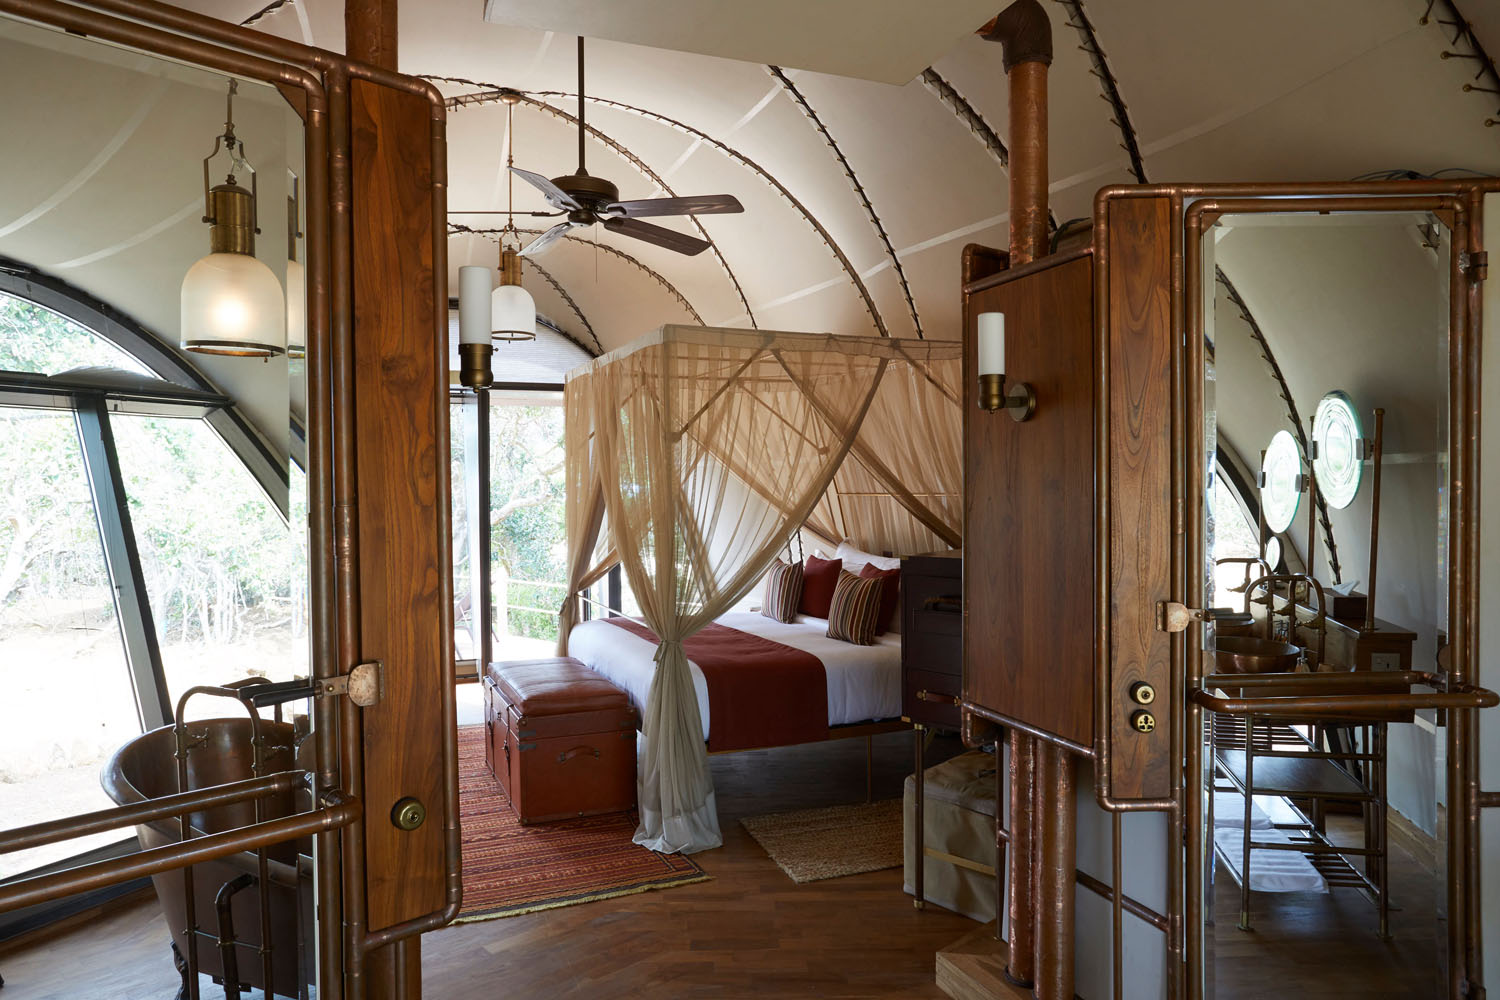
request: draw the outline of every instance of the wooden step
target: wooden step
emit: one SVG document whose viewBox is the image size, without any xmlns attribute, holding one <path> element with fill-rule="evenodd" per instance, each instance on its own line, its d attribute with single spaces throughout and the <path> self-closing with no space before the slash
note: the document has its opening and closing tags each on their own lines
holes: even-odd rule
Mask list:
<svg viewBox="0 0 1500 1000">
<path fill-rule="evenodd" d="M 990 922 L 936 953 L 936 985 L 953 1000 L 1032 1000 L 1032 991 L 1012 985 L 1003 973 L 1009 959 L 1006 942 L 995 939 L 995 924 Z"/>
</svg>

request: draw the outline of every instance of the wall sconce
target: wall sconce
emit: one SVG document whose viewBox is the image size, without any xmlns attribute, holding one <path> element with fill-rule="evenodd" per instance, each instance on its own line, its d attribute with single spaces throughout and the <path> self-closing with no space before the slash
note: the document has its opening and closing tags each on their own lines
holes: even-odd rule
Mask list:
<svg viewBox="0 0 1500 1000">
<path fill-rule="evenodd" d="M 298 258 L 297 248 L 298 240 L 304 235 L 300 229 L 300 183 L 296 175 L 288 172 L 289 187 L 287 232 L 288 242 L 288 258 L 286 267 L 287 341 L 287 356 L 291 359 L 304 359 L 306 355 L 306 287 L 305 268 Z"/>
<path fill-rule="evenodd" d="M 493 383 L 491 331 L 492 327 L 491 270 L 483 266 L 464 266 L 459 268 L 459 285 L 460 381 L 463 386 L 473 389 L 487 388 Z"/>
<path fill-rule="evenodd" d="M 977 316 L 978 336 L 978 351 L 979 407 L 991 413 L 1003 409 L 1009 412 L 1013 420 L 1020 422 L 1027 420 L 1034 414 L 1036 403 L 1035 393 L 1028 383 L 1016 383 L 1007 391 L 1005 384 L 1005 333 L 1004 314 L 999 312 L 983 312 Z"/>
<path fill-rule="evenodd" d="M 245 156 L 244 145 L 234 134 L 232 103 L 238 81 L 229 80 L 225 132 L 216 138 L 213 151 L 203 161 L 205 213 L 202 221 L 210 224 L 210 253 L 190 267 L 181 286 L 181 346 L 187 351 L 230 356 L 268 358 L 285 352 L 287 309 L 280 284 L 270 268 L 254 256 L 254 237 L 258 232 L 255 172 Z M 224 183 L 209 187 L 209 163 L 222 148 L 230 155 L 230 169 Z M 248 191 L 237 183 L 236 170 L 250 173 L 251 185 Z"/>
<path fill-rule="evenodd" d="M 493 290 L 492 305 L 492 339 L 503 341 L 522 341 L 536 339 L 536 310 L 533 298 L 521 285 L 522 265 L 518 251 L 502 246 L 500 257 L 500 285 Z"/>
</svg>

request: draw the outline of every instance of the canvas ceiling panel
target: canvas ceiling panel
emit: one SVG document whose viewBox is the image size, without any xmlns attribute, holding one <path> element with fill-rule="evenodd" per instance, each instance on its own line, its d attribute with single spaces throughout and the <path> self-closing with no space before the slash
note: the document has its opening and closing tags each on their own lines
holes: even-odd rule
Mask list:
<svg viewBox="0 0 1500 1000">
<path fill-rule="evenodd" d="M 1300 90 L 1322 76 L 1403 34 L 1417 31 L 1420 7 L 1404 0 L 1334 0 L 1322 3 L 1276 0 L 1254 4 L 1205 4 L 1187 0 L 1155 0 L 1148 4 L 1090 4 L 1087 9 L 1143 144 L 1154 143 L 1183 130 L 1247 113 L 1268 102 Z"/>
<path fill-rule="evenodd" d="M 1451 62 L 1439 60 L 1441 37 L 1424 32 L 1412 32 L 1346 65 L 1299 92 L 1280 99 L 1214 131 L 1148 157 L 1152 175 L 1254 180 L 1305 179 L 1342 180 L 1374 170 L 1406 168 L 1427 172 L 1458 165 L 1491 172 L 1500 168 L 1494 134 L 1465 113 L 1457 82 L 1450 82 Z"/>
<path fill-rule="evenodd" d="M 1083 204 L 1090 205 L 1093 193 L 1101 185 L 1091 181 L 1101 172 L 1128 166 L 1128 157 L 1120 147 L 1118 128 L 1112 123 L 1109 105 L 1100 100 L 1100 89 L 1088 57 L 1078 46 L 1076 34 L 1065 24 L 1063 8 L 1048 3 L 1054 34 L 1054 60 L 1048 74 L 1049 128 L 1049 174 L 1054 184 L 1081 184 L 1088 189 Z M 933 67 L 965 97 L 1009 148 L 1008 85 L 1001 61 L 1001 46 L 974 36 Z M 1002 202 L 1006 199 L 1006 180 L 996 180 Z M 967 143 L 983 149 L 961 124 Z"/>
</svg>

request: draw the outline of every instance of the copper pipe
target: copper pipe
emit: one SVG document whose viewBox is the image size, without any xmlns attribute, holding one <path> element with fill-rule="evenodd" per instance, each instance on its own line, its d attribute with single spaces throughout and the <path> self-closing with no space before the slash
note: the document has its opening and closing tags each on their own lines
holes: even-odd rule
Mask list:
<svg viewBox="0 0 1500 1000">
<path fill-rule="evenodd" d="M 1373 694 L 1342 694 L 1322 696 L 1280 696 L 1240 698 L 1219 698 L 1201 689 L 1193 691 L 1190 698 L 1193 702 L 1216 713 L 1232 715 L 1270 715 L 1279 718 L 1306 718 L 1321 715 L 1343 715 L 1368 712 L 1388 712 L 1418 709 L 1479 709 L 1500 705 L 1500 695 L 1485 688 L 1444 692 L 1381 695 Z M 1460 789 L 1459 802 L 1466 801 Z"/>
<path fill-rule="evenodd" d="M 1123 1000 L 1123 922 L 1122 918 L 1123 898 L 1122 815 L 1113 812 L 1110 816 L 1111 824 L 1111 864 L 1113 889 L 1110 895 L 1112 924 L 1112 953 L 1111 957 L 1112 993 L 1116 1000 Z M 1169 979 L 1172 974 L 1169 968 Z"/>
<path fill-rule="evenodd" d="M 346 826 L 360 813 L 360 804 L 355 799 L 335 802 L 312 811 L 223 832 L 58 872 L 0 885 L 0 912 L 38 904 L 72 895 L 209 861 L 245 851 L 288 842 L 307 835 Z"/>
<path fill-rule="evenodd" d="M 1035 994 L 1038 1000 L 1071 1000 L 1074 996 L 1074 928 L 1076 847 L 1075 758 L 1053 743 L 1039 742 L 1037 746 L 1038 787 L 1044 806 L 1037 818 L 1037 865 L 1039 889 L 1035 902 L 1038 915 L 1036 986 Z"/>
<path fill-rule="evenodd" d="M 107 809 L 0 832 L 0 854 L 26 850 L 115 829 L 284 793 L 302 786 L 307 772 L 287 771 L 146 800 L 135 804 Z"/>
<path fill-rule="evenodd" d="M 1376 618 L 1375 610 L 1381 495 L 1384 409 L 1377 407 L 1374 411 L 1375 423 L 1373 443 L 1371 486 L 1371 526 L 1369 548 L 1369 562 L 1364 631 L 1374 631 Z"/>
<path fill-rule="evenodd" d="M 1048 156 L 1047 111 L 1047 63 L 1035 60 L 1018 63 L 1009 71 L 1010 157 L 1010 251 L 1012 265 L 1023 265 L 1048 254 L 1048 205 L 1047 186 Z"/>
<path fill-rule="evenodd" d="M 1394 684 L 1423 685 L 1444 689 L 1448 686 L 1447 679 L 1428 672 L 1414 671 L 1355 671 L 1333 672 L 1316 673 L 1214 674 L 1204 676 L 1201 680 L 1201 689 L 1223 688 L 1286 687 L 1306 686 L 1322 690 L 1337 689 L 1387 688 Z"/>
<path fill-rule="evenodd" d="M 1481 809 L 1488 808 L 1500 808 L 1500 792 L 1492 791 L 1488 792 L 1479 792 L 1475 797 L 1476 806 Z"/>
<path fill-rule="evenodd" d="M 1122 910 L 1140 919 L 1165 935 L 1169 933 L 1170 922 L 1167 916 L 1121 892 L 1119 897 Z M 1074 877 L 1078 885 L 1107 900 L 1113 900 L 1115 892 L 1112 886 L 1080 869 L 1075 868 Z M 1004 849 L 1010 842 L 1009 829 L 1002 824 L 997 824 L 997 843 Z"/>
<path fill-rule="evenodd" d="M 1094 759 L 1094 748 L 1049 733 L 1037 727 L 1029 725 L 997 711 L 963 701 L 960 708 L 966 717 L 970 716 L 997 724 L 1009 730 L 1015 730 L 1026 735 L 1058 744 L 1078 756 Z"/>
<path fill-rule="evenodd" d="M 1169 867 L 1177 866 L 1177 878 L 1171 880 L 1169 899 L 1181 887 L 1183 897 L 1181 927 L 1173 926 L 1181 943 L 1180 978 L 1185 997 L 1201 1000 L 1205 992 L 1208 955 L 1203 917 L 1213 845 L 1204 843 L 1206 827 L 1204 788 L 1204 718 L 1196 702 L 1182 698 L 1186 687 L 1196 687 L 1201 671 L 1200 641 L 1187 641 L 1185 654 L 1178 653 L 1179 644 L 1173 644 L 1173 712 L 1183 712 L 1186 731 L 1179 746 L 1185 765 L 1182 794 L 1184 826 L 1189 833 L 1183 845 L 1172 844 L 1168 856 Z M 1184 217 L 1184 243 L 1173 240 L 1173 287 L 1171 298 L 1186 324 L 1185 337 L 1172 337 L 1174 384 L 1179 386 L 1183 350 L 1188 352 L 1186 367 L 1192 372 L 1188 383 L 1201 386 L 1206 303 L 1202 280 L 1201 217 L 1186 212 L 1179 216 L 1182 204 L 1174 194 L 1173 219 Z M 1192 447 L 1183 435 L 1182 418 L 1174 404 L 1173 423 L 1173 496 L 1182 498 L 1198 517 L 1182 527 L 1185 544 L 1200 540 L 1202 496 L 1193 497 L 1182 477 L 1181 458 Z M 1181 594 L 1181 549 L 1173 546 L 1173 594 Z M 1186 659 L 1181 670 L 1175 667 L 1179 654 Z M 1178 271 L 1182 274 L 1182 286 L 1175 285 Z"/>
<path fill-rule="evenodd" d="M 1008 854 L 1007 901 L 1009 959 L 1005 974 L 1014 984 L 1029 988 L 1035 981 L 1034 953 L 1035 935 L 1035 915 L 1032 891 L 1032 862 L 1034 850 L 1033 788 L 1035 779 L 1035 739 L 1013 728 L 1009 734 L 1009 789 L 1010 849 Z"/>
</svg>

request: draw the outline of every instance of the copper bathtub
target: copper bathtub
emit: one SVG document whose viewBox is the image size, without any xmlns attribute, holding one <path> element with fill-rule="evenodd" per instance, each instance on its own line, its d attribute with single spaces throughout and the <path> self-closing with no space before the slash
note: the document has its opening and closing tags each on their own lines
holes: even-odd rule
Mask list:
<svg viewBox="0 0 1500 1000">
<path fill-rule="evenodd" d="M 257 855 L 248 852 L 193 867 L 198 970 L 222 984 L 227 951 L 240 985 L 264 989 Z M 313 916 L 311 841 L 307 839 L 268 848 L 268 896 L 271 913 L 272 989 L 277 996 L 305 997 L 313 961 L 310 949 L 304 954 L 301 941 L 310 940 Z M 174 731 L 170 725 L 143 734 L 120 747 L 106 765 L 102 775 L 103 788 L 114 802 L 123 805 L 172 794 L 179 790 Z M 188 788 L 195 789 L 253 777 L 251 723 L 247 717 L 189 721 Z M 171 930 L 173 958 L 186 986 L 187 918 L 183 871 L 175 870 L 153 876 L 154 888 Z M 263 775 L 297 768 L 296 735 L 292 724 L 264 720 L 259 724 L 264 745 Z M 192 825 L 199 833 L 215 833 L 256 822 L 256 804 L 244 802 L 191 814 Z M 142 850 L 179 842 L 179 824 L 174 818 L 136 827 Z M 262 819 L 273 819 L 297 812 L 297 793 L 285 793 L 261 800 Z M 234 944 L 221 942 L 220 912 L 229 914 Z"/>
</svg>

